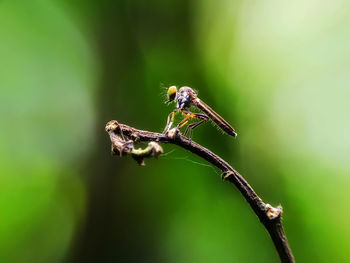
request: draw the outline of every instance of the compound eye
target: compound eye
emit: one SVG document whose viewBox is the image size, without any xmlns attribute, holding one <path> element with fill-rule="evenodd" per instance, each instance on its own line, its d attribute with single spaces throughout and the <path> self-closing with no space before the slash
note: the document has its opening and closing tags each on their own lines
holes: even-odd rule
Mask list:
<svg viewBox="0 0 350 263">
<path fill-rule="evenodd" d="M 177 90 L 176 86 L 172 86 L 168 88 L 168 102 L 170 102 L 174 100 L 176 98 Z"/>
</svg>

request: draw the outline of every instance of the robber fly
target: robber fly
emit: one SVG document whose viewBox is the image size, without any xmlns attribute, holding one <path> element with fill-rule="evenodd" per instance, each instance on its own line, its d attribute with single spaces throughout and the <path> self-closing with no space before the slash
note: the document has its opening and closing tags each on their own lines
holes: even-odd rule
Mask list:
<svg viewBox="0 0 350 263">
<path fill-rule="evenodd" d="M 174 117 L 177 112 L 180 111 L 185 115 L 184 119 L 177 125 L 178 129 L 183 127 L 192 119 L 197 119 L 199 122 L 189 124 L 186 128 L 184 135 L 185 137 L 189 131 L 190 133 L 189 138 L 192 138 L 192 132 L 194 128 L 205 122 L 210 118 L 213 122 L 225 132 L 232 136 L 236 138 L 237 134 L 230 124 L 227 122 L 218 114 L 206 104 L 198 98 L 196 92 L 191 88 L 185 86 L 181 87 L 178 92 L 176 86 L 172 86 L 168 88 L 168 99 L 167 103 L 174 101 L 178 102 L 177 103 L 176 109 L 168 115 L 167 124 L 163 133 L 167 133 L 170 129 L 174 121 Z M 204 113 L 192 113 L 187 109 L 192 106 L 194 106 L 201 110 Z"/>
</svg>

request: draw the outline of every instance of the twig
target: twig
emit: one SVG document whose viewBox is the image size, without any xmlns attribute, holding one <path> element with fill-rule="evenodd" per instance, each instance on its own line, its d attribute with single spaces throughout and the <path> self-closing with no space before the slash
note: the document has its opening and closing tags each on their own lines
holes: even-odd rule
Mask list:
<svg viewBox="0 0 350 263">
<path fill-rule="evenodd" d="M 224 160 L 212 152 L 197 143 L 190 140 L 184 136 L 175 128 L 169 131 L 166 135 L 147 131 L 139 130 L 124 124 L 120 124 L 116 121 L 111 121 L 106 124 L 105 129 L 109 134 L 112 144 L 112 152 L 119 155 L 130 154 L 139 164 L 144 165 L 144 158 L 149 157 L 156 157 L 163 152 L 158 143 L 168 143 L 175 144 L 199 156 L 214 165 L 222 171 L 222 178 L 234 184 L 244 197 L 267 230 L 271 237 L 282 262 L 285 263 L 293 263 L 295 261 L 282 225 L 282 206 L 274 207 L 264 203 L 244 178 Z M 143 150 L 139 149 L 135 150 L 133 143 L 142 141 L 151 143 Z M 129 139 L 127 142 L 125 137 Z"/>
</svg>

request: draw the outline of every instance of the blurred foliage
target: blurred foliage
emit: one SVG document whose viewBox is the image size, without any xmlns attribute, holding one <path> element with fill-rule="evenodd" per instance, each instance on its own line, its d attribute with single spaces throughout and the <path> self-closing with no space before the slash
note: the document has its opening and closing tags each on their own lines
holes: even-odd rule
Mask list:
<svg viewBox="0 0 350 263">
<path fill-rule="evenodd" d="M 148 160 L 146 167 L 139 167 L 130 159 L 110 156 L 108 138 L 103 129 L 106 122 L 115 119 L 141 129 L 161 131 L 173 106 L 164 104 L 166 88 L 170 85 L 188 85 L 199 91 L 199 96 L 232 123 L 239 135 L 236 140 L 221 134 L 210 125 L 204 125 L 195 131 L 193 139 L 222 156 L 241 172 L 266 202 L 283 205 L 285 229 L 297 262 L 346 262 L 349 257 L 350 214 L 349 175 L 350 125 L 349 120 L 350 74 L 350 2 L 343 0 L 311 1 L 243 0 L 165 1 L 86 1 L 0 0 L 0 111 L 1 115 L 0 142 L 0 262 L 280 262 L 268 235 L 236 189 L 220 180 L 219 172 L 200 159 L 174 146 L 164 145 L 166 154 L 157 160 Z"/>
</svg>

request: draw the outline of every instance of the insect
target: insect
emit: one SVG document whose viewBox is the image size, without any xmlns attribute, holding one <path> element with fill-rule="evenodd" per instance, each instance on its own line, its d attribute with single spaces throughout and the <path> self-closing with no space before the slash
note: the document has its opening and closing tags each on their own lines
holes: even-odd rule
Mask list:
<svg viewBox="0 0 350 263">
<path fill-rule="evenodd" d="M 182 121 L 178 123 L 177 127 L 180 128 L 184 127 L 188 123 L 190 119 L 195 119 L 199 120 L 198 122 L 189 124 L 184 133 L 185 137 L 189 131 L 189 138 L 192 138 L 192 131 L 201 124 L 206 122 L 209 118 L 219 127 L 225 132 L 232 136 L 236 138 L 237 134 L 230 124 L 226 121 L 218 114 L 206 104 L 201 100 L 197 97 L 197 93 L 191 88 L 186 86 L 181 87 L 178 92 L 176 86 L 172 86 L 168 88 L 168 99 L 167 104 L 173 101 L 177 101 L 177 105 L 174 111 L 171 112 L 168 116 L 167 123 L 163 133 L 167 133 L 170 129 L 174 121 L 174 117 L 177 112 L 181 111 L 185 117 Z M 204 113 L 192 113 L 187 109 L 192 106 L 194 106 L 201 110 Z"/>
</svg>

